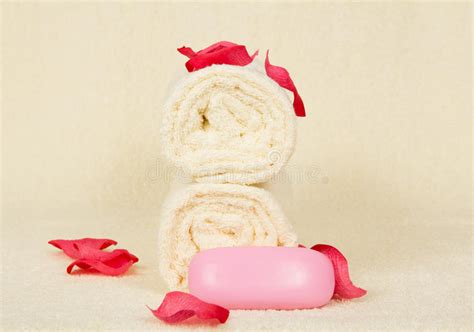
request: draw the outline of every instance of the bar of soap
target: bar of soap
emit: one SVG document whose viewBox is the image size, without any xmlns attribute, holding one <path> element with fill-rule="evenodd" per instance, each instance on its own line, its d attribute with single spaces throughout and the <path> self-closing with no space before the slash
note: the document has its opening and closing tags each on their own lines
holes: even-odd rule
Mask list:
<svg viewBox="0 0 474 332">
<path fill-rule="evenodd" d="M 304 248 L 274 247 L 227 247 L 204 250 L 194 256 L 189 266 L 188 281 L 190 293 L 204 301 L 222 306 L 229 309 L 304 309 L 321 307 L 329 302 L 332 297 L 335 285 L 334 270 L 331 262 L 326 256 L 317 251 Z"/>
</svg>

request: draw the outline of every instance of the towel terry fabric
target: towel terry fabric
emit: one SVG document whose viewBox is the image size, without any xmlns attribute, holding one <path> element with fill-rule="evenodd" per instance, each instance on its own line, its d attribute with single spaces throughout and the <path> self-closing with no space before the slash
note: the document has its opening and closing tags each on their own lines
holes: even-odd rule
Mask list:
<svg viewBox="0 0 474 332">
<path fill-rule="evenodd" d="M 279 206 L 269 193 L 260 188 L 231 184 L 194 184 L 175 194 L 164 205 L 160 222 L 159 247 L 160 267 L 161 273 L 169 288 L 175 290 L 186 290 L 188 266 L 192 257 L 199 251 L 217 247 L 242 246 L 297 246 L 297 238 Z"/>
<path fill-rule="evenodd" d="M 227 65 L 214 65 L 186 75 L 176 86 L 165 104 L 161 136 L 164 155 L 187 174 L 191 175 L 195 181 L 205 183 L 222 183 L 253 184 L 267 181 L 285 165 L 293 152 L 295 141 L 295 118 L 293 106 L 286 92 L 263 72 L 260 64 L 255 61 L 250 65 L 243 67 Z"/>
</svg>

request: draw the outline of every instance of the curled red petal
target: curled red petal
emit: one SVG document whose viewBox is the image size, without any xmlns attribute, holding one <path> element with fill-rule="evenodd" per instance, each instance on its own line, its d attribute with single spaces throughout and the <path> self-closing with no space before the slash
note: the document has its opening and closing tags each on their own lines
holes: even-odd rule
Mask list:
<svg viewBox="0 0 474 332">
<path fill-rule="evenodd" d="M 321 244 L 317 244 L 310 248 L 320 252 L 329 258 L 332 263 L 334 268 L 335 278 L 335 288 L 333 298 L 344 299 L 349 299 L 358 298 L 366 295 L 367 291 L 361 288 L 355 286 L 352 282 L 349 275 L 348 264 L 347 260 L 341 252 L 337 249 L 329 245 Z"/>
<path fill-rule="evenodd" d="M 238 44 L 232 42 L 224 41 L 219 41 L 221 42 L 217 42 L 209 46 L 204 49 L 197 52 L 197 54 L 207 54 L 226 48 L 235 47 L 233 46 L 238 46 Z"/>
<path fill-rule="evenodd" d="M 103 261 L 115 262 L 118 260 L 122 260 L 126 261 L 131 260 L 135 263 L 138 262 L 138 258 L 125 249 L 116 249 L 112 251 L 104 251 L 84 246 L 78 248 L 80 258 L 96 260 Z"/>
<path fill-rule="evenodd" d="M 116 245 L 118 243 L 115 241 L 110 239 L 88 238 L 81 238 L 83 239 L 69 240 L 58 239 L 49 241 L 48 243 L 54 246 L 59 249 L 63 250 L 64 253 L 72 258 L 82 258 L 79 250 L 79 248 L 87 247 L 85 248 L 100 249 L 98 250 L 104 249 L 112 245 Z"/>
<path fill-rule="evenodd" d="M 195 53 L 190 47 L 182 47 L 178 49 L 179 52 L 189 58 L 185 65 L 188 71 L 191 72 L 216 64 L 224 64 L 241 66 L 245 66 L 252 62 L 255 57 L 258 53 L 258 51 L 251 56 L 248 53 L 245 46 L 225 41 L 221 41 Z"/>
<path fill-rule="evenodd" d="M 289 72 L 285 68 L 273 65 L 270 64 L 268 55 L 269 51 L 267 50 L 265 61 L 265 68 L 267 75 L 282 87 L 292 92 L 294 96 L 294 100 L 293 104 L 296 116 L 302 117 L 306 116 L 304 104 L 298 92 L 294 83 L 291 78 Z"/>
<path fill-rule="evenodd" d="M 180 53 L 190 58 L 194 57 L 197 54 L 191 49 L 193 48 L 183 46 L 183 47 L 177 49 Z"/>
<path fill-rule="evenodd" d="M 167 293 L 160 306 L 155 310 L 148 307 L 155 317 L 167 323 L 173 324 L 181 322 L 191 317 L 196 316 L 200 319 L 203 320 L 217 319 L 220 323 L 225 323 L 229 315 L 229 310 L 220 306 L 205 302 L 190 294 L 178 291 L 175 291 Z"/>
<path fill-rule="evenodd" d="M 234 46 L 232 47 L 219 49 L 214 52 L 210 53 L 197 54 L 197 55 L 186 62 L 186 67 L 190 72 L 194 71 L 216 64 L 227 64 L 231 65 L 244 66 L 252 62 L 253 60 L 246 50 L 245 46 Z"/>
<path fill-rule="evenodd" d="M 126 262 L 121 265 L 116 267 L 112 267 L 103 262 L 98 260 L 86 259 L 80 259 L 71 263 L 67 268 L 67 273 L 72 274 L 72 269 L 76 266 L 84 270 L 94 269 L 102 274 L 110 276 L 117 276 L 122 274 L 126 272 L 133 265 L 133 261 Z"/>
<path fill-rule="evenodd" d="M 258 51 L 257 49 L 251 57 L 252 61 L 256 58 L 255 57 L 259 54 L 259 49 Z"/>
<path fill-rule="evenodd" d="M 97 250 L 92 253 L 92 249 L 88 248 L 87 254 L 82 258 L 76 260 L 67 267 L 67 272 L 71 274 L 75 266 L 85 270 L 93 269 L 105 275 L 116 276 L 125 273 L 134 263 L 138 262 L 138 258 L 124 249 L 117 249 L 111 252 Z"/>
</svg>

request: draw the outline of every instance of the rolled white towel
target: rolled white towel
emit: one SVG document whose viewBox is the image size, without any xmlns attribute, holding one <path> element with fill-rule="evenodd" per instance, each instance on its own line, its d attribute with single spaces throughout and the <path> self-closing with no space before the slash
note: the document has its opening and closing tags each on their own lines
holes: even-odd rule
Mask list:
<svg viewBox="0 0 474 332">
<path fill-rule="evenodd" d="M 297 238 L 281 209 L 269 193 L 262 189 L 253 187 L 231 184 L 194 184 L 175 194 L 164 205 L 160 222 L 159 247 L 160 271 L 169 288 L 185 290 L 187 286 L 187 278 L 188 266 L 193 256 L 202 250 L 218 247 L 241 246 L 297 246 Z"/>
<path fill-rule="evenodd" d="M 293 106 L 286 92 L 262 71 L 257 61 L 245 67 L 226 65 L 214 65 L 186 75 L 176 86 L 165 105 L 162 127 L 162 145 L 165 156 L 186 173 L 191 175 L 197 182 L 250 184 L 266 182 L 285 165 L 293 152 L 295 141 L 295 116 Z"/>
</svg>

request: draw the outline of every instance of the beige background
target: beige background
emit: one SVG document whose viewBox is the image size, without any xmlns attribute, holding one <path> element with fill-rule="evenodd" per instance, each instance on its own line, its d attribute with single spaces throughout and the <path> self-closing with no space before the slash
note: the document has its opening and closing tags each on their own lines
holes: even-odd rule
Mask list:
<svg viewBox="0 0 474 332">
<path fill-rule="evenodd" d="M 470 3 L 278 3 L 54 3 L 2 3 L 2 326 L 7 330 L 18 328 L 94 329 L 101 328 L 132 329 L 166 328 L 144 311 L 143 304 L 159 305 L 164 290 L 156 270 L 156 234 L 159 208 L 174 176 L 174 170 L 161 159 L 158 135 L 162 105 L 172 81 L 184 71 L 185 58 L 175 50 L 184 44 L 199 49 L 221 39 L 247 44 L 249 51 L 270 49 L 272 62 L 288 68 L 306 104 L 308 117 L 298 119 L 298 145 L 288 168 L 270 185 L 304 244 L 323 242 L 334 244 L 348 255 L 354 280 L 369 290 L 368 297 L 349 303 L 334 303 L 322 310 L 295 312 L 232 312 L 230 321 L 220 329 L 335 329 L 452 328 L 469 329 L 472 325 L 472 167 L 472 11 Z M 138 254 L 142 261 L 129 276 L 113 280 L 92 276 L 69 277 L 63 273 L 68 261 L 46 245 L 46 241 L 54 237 L 108 236 L 117 239 L 121 245 Z"/>
</svg>

